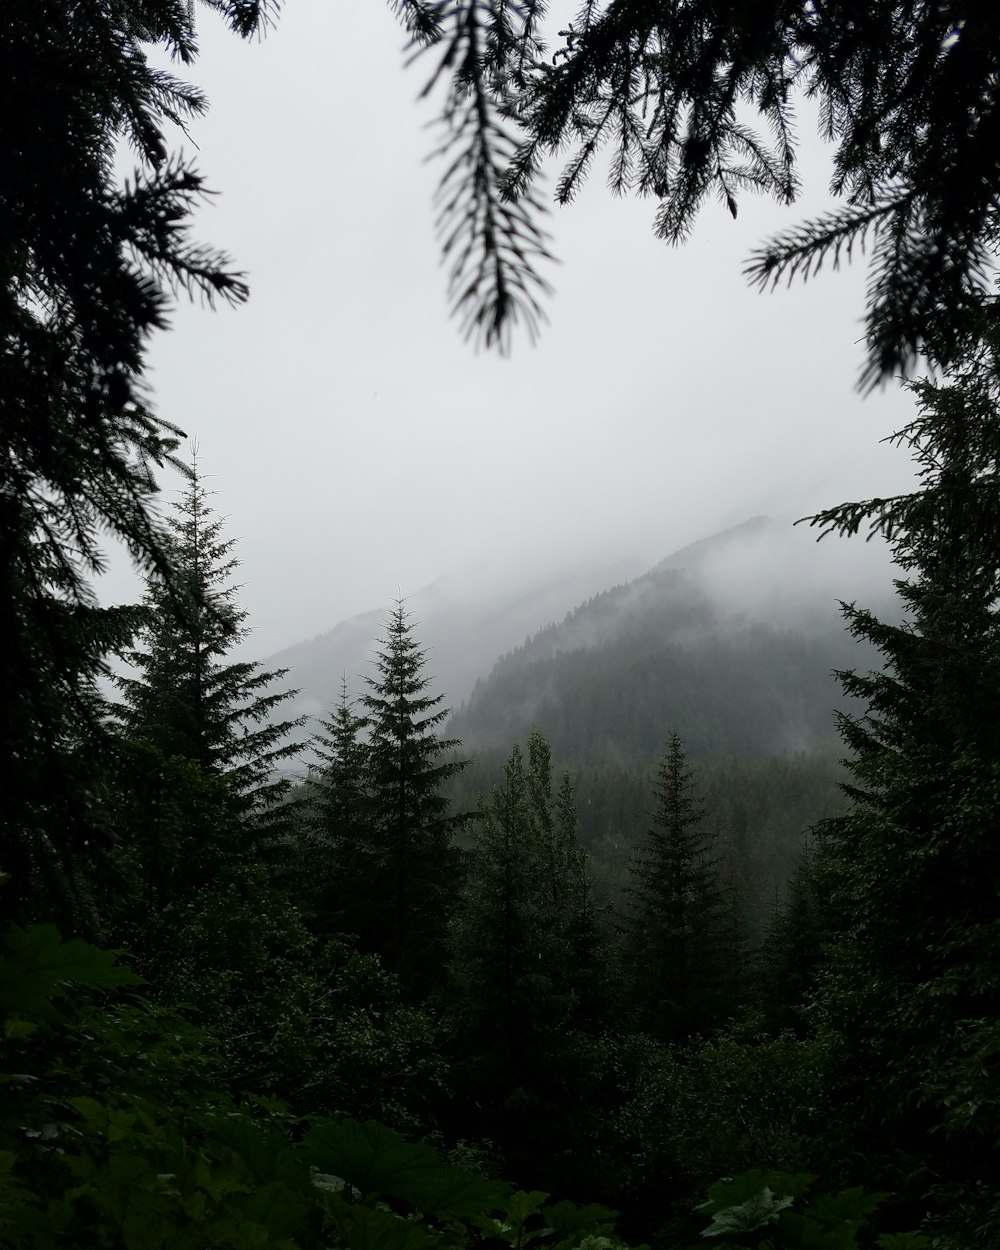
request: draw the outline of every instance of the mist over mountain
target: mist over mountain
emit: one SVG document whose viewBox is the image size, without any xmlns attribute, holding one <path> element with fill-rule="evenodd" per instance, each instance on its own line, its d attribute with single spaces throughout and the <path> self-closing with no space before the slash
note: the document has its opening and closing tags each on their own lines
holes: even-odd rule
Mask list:
<svg viewBox="0 0 1000 1250">
<path fill-rule="evenodd" d="M 694 757 L 761 757 L 799 751 L 832 751 L 837 744 L 833 708 L 846 704 L 833 670 L 874 665 L 875 653 L 858 645 L 843 628 L 837 599 L 859 598 L 883 613 L 894 613 L 890 570 L 884 551 L 860 545 L 814 544 L 808 534 L 767 518 L 755 519 L 674 552 L 644 575 L 589 598 L 557 625 L 550 625 L 501 658 L 451 720 L 449 730 L 471 751 L 500 751 L 537 725 L 551 740 L 556 757 L 581 765 L 647 766 L 657 758 L 670 729 L 679 732 Z"/>
<path fill-rule="evenodd" d="M 623 558 L 583 568 L 566 568 L 556 577 L 539 573 L 515 575 L 486 567 L 441 578 L 406 597 L 406 605 L 416 624 L 416 636 L 428 656 L 427 675 L 432 678 L 433 692 L 444 694 L 447 706 L 453 706 L 469 696 L 477 680 L 490 670 L 497 657 L 546 624 L 562 619 L 569 610 L 607 585 L 643 572 L 638 560 Z M 268 667 L 290 667 L 289 680 L 300 692 L 288 705 L 295 713 L 321 717 L 337 702 L 344 677 L 353 696 L 365 690 L 364 676 L 373 672 L 372 663 L 389 603 L 343 621 L 326 632 L 282 650 L 266 661 Z"/>
<path fill-rule="evenodd" d="M 758 517 L 673 552 L 644 573 L 633 559 L 562 572 L 559 577 L 493 576 L 486 562 L 472 574 L 442 578 L 407 598 L 435 693 L 445 694 L 445 705 L 456 708 L 449 729 L 470 751 L 505 751 L 535 724 L 550 736 L 557 758 L 641 768 L 656 758 L 669 729 L 680 731 L 694 756 L 757 756 L 835 748 L 834 707 L 844 703 L 832 669 L 870 666 L 875 658 L 849 638 L 839 614 L 838 599 L 855 599 L 892 614 L 891 569 L 884 551 L 859 542 L 823 541 L 785 521 Z M 337 701 L 343 676 L 352 694 L 361 693 L 380 636 L 385 607 L 344 620 L 329 631 L 271 656 L 266 666 L 290 668 L 288 682 L 299 689 L 292 711 L 322 717 Z"/>
</svg>

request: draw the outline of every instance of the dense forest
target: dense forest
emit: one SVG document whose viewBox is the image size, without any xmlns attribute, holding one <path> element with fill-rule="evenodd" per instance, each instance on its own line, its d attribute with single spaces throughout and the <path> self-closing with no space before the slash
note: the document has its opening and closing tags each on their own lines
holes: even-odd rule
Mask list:
<svg viewBox="0 0 1000 1250">
<path fill-rule="evenodd" d="M 238 595 L 236 546 L 178 429 L 152 412 L 144 356 L 178 289 L 240 303 L 247 289 L 226 258 L 192 243 L 187 233 L 202 177 L 168 153 L 162 129 L 203 111 L 202 94 L 146 59 L 154 43 L 189 65 L 197 54 L 196 6 L 184 0 L 12 0 L 0 21 L 4 236 L 0 403 L 0 741 L 4 782 L 0 822 L 0 1245 L 16 1250 L 431 1250 L 689 1248 L 709 1241 L 723 1250 L 963 1250 L 1000 1244 L 1000 820 L 1000 351 L 994 298 L 981 280 L 996 244 L 997 169 L 976 164 L 996 90 L 997 29 L 978 11 L 891 3 L 744 17 L 677 0 L 637 45 L 642 5 L 589 6 L 556 64 L 537 61 L 536 6 L 394 4 L 414 39 L 443 53 L 455 142 L 502 117 L 557 145 L 637 77 L 608 64 L 665 42 L 643 72 L 664 91 L 645 142 L 689 101 L 688 153 L 641 151 L 677 231 L 713 184 L 784 186 L 793 154 L 775 166 L 734 118 L 741 97 L 782 128 L 790 78 L 810 65 L 840 149 L 848 221 L 822 226 L 852 240 L 865 195 L 882 225 L 868 328 L 871 369 L 890 370 L 922 351 L 931 376 L 909 382 L 913 419 L 893 440 L 919 476 L 913 493 L 840 505 L 810 519 L 821 534 L 882 536 L 894 555 L 898 612 L 845 604 L 844 625 L 866 659 L 837 672 L 837 746 L 809 716 L 829 688 L 825 654 L 786 629 L 715 632 L 710 608 L 674 566 L 585 604 L 562 628 L 587 636 L 582 650 L 548 630 L 508 657 L 453 718 L 404 599 L 388 608 L 362 692 L 347 689 L 311 724 L 292 714 L 295 673 L 240 658 L 250 622 Z M 446 174 L 445 220 L 462 200 L 454 180 L 472 172 L 471 244 L 503 260 L 456 297 L 488 342 L 535 296 L 517 266 L 531 250 L 532 146 L 514 150 L 503 193 L 488 145 Z M 107 608 L 94 592 L 108 534 L 123 543 L 146 582 L 141 602 Z M 207 0 L 240 37 L 258 33 L 277 7 L 252 0 Z M 298 783 L 286 773 L 297 732 L 310 734 L 315 762 Z M 174 508 L 160 506 L 156 474 L 170 463 L 187 483 Z M 113 153 L 126 138 L 142 169 L 119 186 Z M 799 241 L 800 264 L 824 246 L 819 226 Z M 653 603 L 640 617 L 622 611 L 621 594 Z M 740 174 L 725 155 L 734 144 L 752 155 Z"/>
<path fill-rule="evenodd" d="M 454 729 L 472 749 L 499 749 L 538 722 L 570 758 L 589 765 L 652 765 L 662 748 L 664 716 L 679 728 L 692 751 L 707 758 L 731 755 L 754 759 L 796 751 L 836 751 L 833 706 L 851 703 L 837 687 L 833 671 L 872 662 L 873 650 L 857 647 L 835 619 L 812 631 L 801 619 L 770 622 L 725 618 L 693 578 L 682 572 L 654 572 L 596 596 L 572 612 L 560 625 L 548 627 L 499 660 L 451 721 Z"/>
</svg>

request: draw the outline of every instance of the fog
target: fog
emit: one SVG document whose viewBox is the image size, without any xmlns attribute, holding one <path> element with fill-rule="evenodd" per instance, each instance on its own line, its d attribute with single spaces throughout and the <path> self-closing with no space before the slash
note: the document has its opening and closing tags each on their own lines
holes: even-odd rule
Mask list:
<svg viewBox="0 0 1000 1250">
<path fill-rule="evenodd" d="M 864 535 L 846 539 L 832 534 L 820 539 L 820 530 L 788 517 L 769 519 L 769 523 L 737 534 L 731 543 L 716 543 L 699 568 L 699 579 L 708 596 L 729 616 L 758 622 L 816 624 L 839 613 L 841 602 L 856 602 L 885 613 L 896 602 L 892 583 L 899 570 L 893 568 L 889 546 L 879 538 L 866 541 Z"/>
<path fill-rule="evenodd" d="M 903 489 L 910 478 L 905 456 L 878 443 L 911 412 L 910 398 L 892 386 L 863 399 L 856 391 L 864 270 L 823 274 L 808 285 L 763 296 L 747 288 L 740 271 L 755 243 L 787 222 L 823 209 L 826 168 L 821 142 L 807 143 L 804 177 L 811 190 L 792 211 L 746 199 L 737 220 L 712 203 L 688 245 L 672 251 L 650 235 L 654 204 L 614 200 L 596 180 L 573 207 L 550 214 L 556 291 L 539 345 L 516 339 L 509 358 L 474 352 L 450 320 L 433 227 L 432 109 L 417 103 L 423 68 L 403 69 L 403 36 L 386 7 L 298 0 L 262 42 L 243 46 L 205 12 L 201 59 L 191 73 L 213 100 L 211 113 L 191 128 L 199 167 L 220 194 L 198 217 L 196 235 L 231 251 L 248 273 L 253 296 L 241 310 L 177 309 L 173 330 L 155 341 L 150 378 L 156 409 L 200 441 L 200 460 L 240 546 L 244 602 L 254 629 L 248 652 L 264 656 L 443 579 L 473 599 L 616 567 L 638 572 L 684 544 L 761 513 L 791 519 L 848 498 Z M 871 560 L 860 542 L 834 557 L 834 539 L 815 550 L 801 528 L 793 534 L 796 585 L 829 568 L 846 583 Z M 750 562 L 721 562 L 712 576 L 739 603 L 768 606 Z M 133 585 L 118 562 L 101 589 L 105 599 L 130 598 Z"/>
<path fill-rule="evenodd" d="M 686 655 L 696 669 L 736 648 L 767 649 L 778 654 L 788 645 L 792 658 L 814 644 L 814 672 L 804 689 L 793 692 L 801 706 L 788 720 L 789 739 L 770 744 L 780 750 L 800 749 L 796 727 L 815 717 L 816 686 L 836 667 L 871 666 L 870 650 L 856 651 L 841 615 L 841 599 L 854 599 L 890 619 L 896 612 L 890 561 L 884 544 L 860 544 L 861 550 L 831 538 L 816 544 L 815 535 L 785 519 L 758 517 L 671 553 L 652 568 L 590 563 L 546 580 L 524 569 L 515 595 L 512 581 L 469 582 L 461 576 L 447 577 L 415 592 L 407 601 L 415 636 L 425 652 L 429 695 L 441 695 L 443 708 L 460 709 L 476 692 L 477 683 L 569 653 L 620 645 L 646 653 L 651 630 L 667 654 Z M 386 613 L 373 609 L 269 658 L 268 667 L 289 667 L 287 682 L 299 692 L 279 709 L 281 716 L 324 717 L 339 700 L 342 677 L 353 700 L 366 691 Z M 535 677 L 512 702 L 509 692 L 502 695 L 503 723 L 463 720 L 458 735 L 474 745 L 496 746 L 516 721 L 525 732 L 540 707 L 554 698 L 553 690 Z M 832 686 L 819 697 L 834 702 L 837 692 Z M 312 719 L 298 737 L 303 741 L 316 726 Z M 298 771 L 309 757 L 304 748 Z"/>
</svg>

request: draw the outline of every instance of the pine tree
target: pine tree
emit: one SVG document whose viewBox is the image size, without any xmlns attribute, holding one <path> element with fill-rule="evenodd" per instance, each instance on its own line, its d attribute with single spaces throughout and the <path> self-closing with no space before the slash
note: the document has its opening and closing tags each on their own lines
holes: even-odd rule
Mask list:
<svg viewBox="0 0 1000 1250">
<path fill-rule="evenodd" d="M 361 737 L 367 720 L 358 714 L 349 698 L 346 675 L 342 678 L 340 700 L 312 740 L 320 762 L 310 775 L 307 817 L 301 859 L 301 893 L 311 904 L 314 925 L 320 932 L 354 934 L 364 927 L 364 917 L 370 902 L 368 891 L 377 873 L 378 845 L 374 837 L 368 781 L 368 750 Z"/>
<path fill-rule="evenodd" d="M 540 868 L 530 815 L 523 754 L 516 742 L 504 767 L 504 780 L 480 806 L 472 823 L 467 878 L 453 938 L 454 981 L 459 988 L 464 1052 L 482 1065 L 484 1056 L 489 1055 L 490 1082 L 499 1081 L 505 1091 L 523 1083 L 523 1069 L 533 1043 L 532 1021 L 542 998 L 538 983 L 547 974 L 538 899 Z"/>
<path fill-rule="evenodd" d="M 165 128 L 205 111 L 204 95 L 147 60 L 154 44 L 187 65 L 198 54 L 195 9 L 187 0 L 125 0 L 112 4 L 66 4 L 59 0 L 9 0 L 0 19 L 0 162 L 5 172 L 0 198 L 4 243 L 0 251 L 0 611 L 0 764 L 7 780 L 0 829 L 0 868 L 12 878 L 2 907 L 7 915 L 40 915 L 57 906 L 63 886 L 89 864 L 102 840 L 95 765 L 110 751 L 93 688 L 108 653 L 129 644 L 136 622 L 98 608 L 91 581 L 105 566 L 104 534 L 113 535 L 144 573 L 169 574 L 169 563 L 154 512 L 155 468 L 171 460 L 180 431 L 149 411 L 142 378 L 150 335 L 166 326 L 174 292 L 182 290 L 208 300 L 242 301 L 248 289 L 225 256 L 193 244 L 187 235 L 195 208 L 204 195 L 204 181 L 187 162 L 169 159 Z M 268 0 L 225 0 L 216 7 L 239 35 L 250 36 L 267 22 Z M 124 138 L 139 168 L 123 185 L 116 155 Z"/>
<path fill-rule="evenodd" d="M 526 757 L 517 743 L 504 767 L 504 781 L 482 802 L 472 826 L 467 879 L 452 937 L 453 979 L 456 989 L 456 1077 L 460 1093 L 475 1099 L 481 1118 L 476 1130 L 499 1145 L 510 1167 L 539 1176 L 556 1176 L 563 1153 L 583 1149 L 580 1126 L 590 1113 L 589 1093 L 594 1079 L 592 1042 L 582 1035 L 601 1026 L 603 953 L 591 898 L 585 856 L 578 843 L 572 783 L 566 774 L 554 795 L 550 745 L 538 729 L 531 730 Z"/>
<path fill-rule="evenodd" d="M 692 771 L 688 766 L 679 735 L 672 733 L 658 770 L 654 793 L 656 804 L 645 845 L 637 850 L 630 866 L 630 883 L 625 890 L 631 906 L 624 920 L 624 951 L 637 1023 L 664 1040 L 679 1040 L 720 1022 L 724 1011 L 726 984 L 737 970 L 726 965 L 724 953 L 728 928 L 726 900 L 701 807 L 695 796 Z"/>
<path fill-rule="evenodd" d="M 812 519 L 825 532 L 856 533 L 863 525 L 888 539 L 902 575 L 896 582 L 906 619 L 889 625 L 855 604 L 844 609 L 852 633 L 877 645 L 886 662 L 881 672 L 840 674 L 844 687 L 867 707 L 866 714 L 840 716 L 841 732 L 850 753 L 852 810 L 823 828 L 823 848 L 840 930 L 819 989 L 823 1017 L 843 1048 L 838 1104 L 850 1108 L 848 1131 L 897 1173 L 883 1176 L 924 1204 L 932 1190 L 955 1227 L 963 1201 L 982 1223 L 963 1229 L 971 1244 L 992 1244 L 1000 1234 L 1000 1212 L 987 1201 L 993 1148 L 1000 1132 L 995 1056 L 1000 1052 L 1000 910 L 1000 852 L 996 837 L 1000 822 L 1000 429 L 1000 371 L 996 349 L 984 342 L 945 381 L 913 383 L 919 414 L 893 441 L 912 450 L 921 488 L 908 496 L 843 505 Z"/>
<path fill-rule="evenodd" d="M 224 519 L 215 515 L 195 460 L 188 485 L 166 524 L 172 570 L 170 579 L 152 578 L 146 586 L 147 621 L 140 638 L 141 648 L 125 653 L 136 673 L 115 678 L 124 700 L 115 711 L 124 737 L 153 748 L 163 759 L 179 758 L 193 763 L 207 775 L 224 779 L 233 797 L 234 810 L 256 820 L 268 814 L 287 789 L 288 780 L 274 774 L 277 767 L 299 749 L 287 736 L 302 720 L 275 722 L 271 713 L 295 691 L 270 689 L 288 670 L 263 671 L 257 662 L 227 659 L 230 651 L 248 636 L 247 613 L 237 602 L 239 587 L 230 580 L 239 562 L 231 553 L 237 540 L 223 538 Z"/>
<path fill-rule="evenodd" d="M 367 884 L 368 915 L 361 943 L 381 956 L 387 968 L 400 974 L 406 991 L 417 996 L 440 981 L 444 964 L 446 936 L 459 882 L 458 853 L 451 841 L 463 818 L 452 814 L 441 787 L 465 765 L 453 755 L 460 742 L 439 737 L 437 730 L 449 713 L 441 707 L 444 695 L 430 696 L 431 679 L 424 675 L 426 657 L 413 636 L 413 628 L 403 600 L 398 600 L 386 621 L 375 660 L 376 676 L 367 678 L 368 691 L 361 699 L 368 736 L 366 747 L 367 760 L 368 818 L 376 851 L 373 876 Z"/>
</svg>

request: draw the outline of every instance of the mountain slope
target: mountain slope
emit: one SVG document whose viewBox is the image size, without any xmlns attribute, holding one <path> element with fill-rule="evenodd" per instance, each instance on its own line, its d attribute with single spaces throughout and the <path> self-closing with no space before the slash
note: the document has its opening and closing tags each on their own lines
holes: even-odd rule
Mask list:
<svg viewBox="0 0 1000 1250">
<path fill-rule="evenodd" d="M 671 728 L 679 732 L 693 757 L 754 756 L 835 749 L 834 707 L 844 703 L 832 669 L 870 666 L 875 657 L 848 637 L 813 547 L 789 545 L 788 528 L 760 517 L 675 553 L 643 576 L 595 596 L 503 658 L 453 717 L 448 730 L 472 750 L 502 750 L 536 724 L 550 737 L 556 757 L 580 765 L 610 764 L 642 768 L 656 759 Z M 797 568 L 792 552 L 808 554 L 807 564 Z M 881 596 L 884 606 L 888 576 L 883 572 Z"/>
<path fill-rule="evenodd" d="M 494 583 L 473 592 L 462 577 L 444 578 L 417 591 L 405 601 L 416 622 L 415 636 L 428 655 L 427 674 L 432 677 L 433 693 L 445 694 L 446 705 L 455 705 L 468 696 L 476 680 L 490 669 L 497 656 L 552 620 L 558 620 L 580 600 L 616 578 L 634 576 L 642 567 L 623 559 L 614 564 L 563 572 L 558 578 L 524 575 L 512 590 L 509 575 L 498 574 Z M 297 644 L 267 659 L 266 667 L 290 667 L 288 681 L 300 690 L 287 714 L 325 715 L 338 701 L 342 676 L 347 678 L 349 690 L 355 695 L 364 688 L 364 675 L 372 671 L 371 663 L 389 604 L 382 608 L 349 618 L 323 634 Z"/>
</svg>

